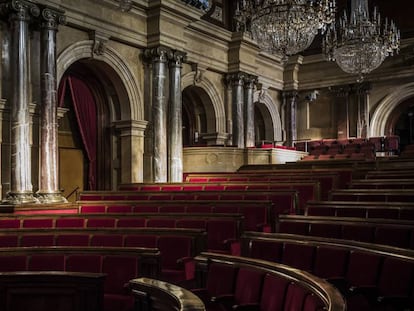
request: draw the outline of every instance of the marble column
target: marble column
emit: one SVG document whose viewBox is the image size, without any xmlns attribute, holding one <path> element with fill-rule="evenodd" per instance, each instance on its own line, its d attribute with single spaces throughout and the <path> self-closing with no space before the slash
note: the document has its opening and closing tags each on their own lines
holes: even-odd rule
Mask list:
<svg viewBox="0 0 414 311">
<path fill-rule="evenodd" d="M 152 118 L 153 140 L 153 182 L 167 182 L 168 171 L 167 173 L 167 90 L 167 83 L 168 59 L 171 54 L 171 50 L 164 47 L 159 47 L 145 50 L 144 55 L 146 58 L 151 60 L 152 66 Z"/>
<path fill-rule="evenodd" d="M 349 104 L 349 99 L 351 88 L 348 86 L 344 86 L 340 87 L 334 87 L 330 89 L 335 94 L 335 102 L 337 122 L 337 139 L 346 139 L 350 137 L 350 121 L 349 108 L 350 102 Z"/>
<path fill-rule="evenodd" d="M 245 148 L 244 117 L 244 79 L 246 75 L 243 73 L 237 73 L 228 75 L 228 79 L 232 86 L 232 145 L 239 148 Z"/>
<path fill-rule="evenodd" d="M 169 89 L 170 93 L 170 102 L 168 120 L 168 182 L 183 182 L 183 152 L 182 129 L 182 102 L 181 79 L 182 62 L 185 61 L 185 57 L 186 53 L 175 51 L 172 55 L 169 63 L 170 67 L 170 85 Z"/>
<path fill-rule="evenodd" d="M 285 144 L 292 147 L 297 139 L 297 105 L 298 91 L 284 91 L 283 94 L 283 98 L 285 109 L 285 119 L 286 133 Z"/>
<path fill-rule="evenodd" d="M 11 29 L 11 34 L 12 41 L 10 54 L 11 56 L 11 113 L 10 117 L 11 129 L 11 180 L 10 191 L 5 199 L 6 203 L 16 204 L 29 203 L 34 203 L 38 201 L 33 195 L 31 168 L 30 131 L 30 115 L 29 111 L 30 93 L 30 78 L 29 45 L 29 22 L 31 18 L 39 16 L 40 11 L 38 6 L 28 1 L 20 0 L 13 0 L 1 5 L 2 12 L 7 12 Z"/>
<path fill-rule="evenodd" d="M 245 147 L 255 147 L 255 126 L 254 105 L 253 97 L 254 93 L 254 88 L 257 81 L 257 76 L 248 75 L 245 79 L 244 87 L 245 97 Z"/>
<path fill-rule="evenodd" d="M 369 95 L 371 87 L 367 82 L 362 84 L 356 84 L 357 106 L 358 111 L 357 122 L 357 136 L 363 138 L 368 138 L 369 126 L 370 126 L 369 115 Z"/>
<path fill-rule="evenodd" d="M 56 35 L 59 24 L 65 24 L 65 19 L 64 12 L 56 9 L 45 7 L 41 11 L 40 56 L 41 93 L 40 138 L 40 162 L 39 189 L 36 195 L 41 203 L 63 203 L 67 201 L 59 190 L 58 155 L 58 132 L 57 109 L 57 83 L 56 78 L 57 74 L 56 69 Z"/>
</svg>

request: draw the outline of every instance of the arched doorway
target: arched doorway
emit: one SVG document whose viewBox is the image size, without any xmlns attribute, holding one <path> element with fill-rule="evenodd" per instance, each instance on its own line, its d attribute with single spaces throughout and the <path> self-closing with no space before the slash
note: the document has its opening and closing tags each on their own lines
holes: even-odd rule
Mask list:
<svg viewBox="0 0 414 311">
<path fill-rule="evenodd" d="M 116 97 L 112 84 L 105 73 L 95 63 L 88 60 L 80 60 L 71 65 L 65 73 L 60 82 L 59 89 L 59 106 L 68 110 L 60 121 L 59 128 L 60 182 L 66 196 L 76 189 L 80 190 L 112 190 L 113 179 L 112 168 L 112 155 L 111 114 L 110 101 L 114 101 Z"/>
<path fill-rule="evenodd" d="M 271 116 L 269 111 L 264 104 L 260 102 L 255 102 L 255 134 L 256 146 L 261 144 L 265 142 L 274 142 L 273 124 Z"/>
<path fill-rule="evenodd" d="M 386 126 L 387 132 L 396 135 L 400 136 L 400 149 L 403 150 L 406 145 L 410 144 L 414 144 L 414 137 L 413 133 L 414 129 L 413 127 L 414 115 L 414 98 L 408 98 L 399 104 L 391 113 Z"/>
<path fill-rule="evenodd" d="M 183 109 L 183 146 L 200 146 L 208 144 L 208 137 L 215 132 L 216 124 L 214 109 L 211 100 L 205 90 L 197 86 L 189 86 L 184 89 L 182 93 Z"/>
</svg>

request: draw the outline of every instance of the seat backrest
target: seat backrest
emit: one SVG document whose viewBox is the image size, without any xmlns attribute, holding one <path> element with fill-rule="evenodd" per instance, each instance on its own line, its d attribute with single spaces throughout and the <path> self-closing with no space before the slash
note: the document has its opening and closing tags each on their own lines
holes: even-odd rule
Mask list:
<svg viewBox="0 0 414 311">
<path fill-rule="evenodd" d="M 313 245 L 297 244 L 291 243 L 286 243 L 283 254 L 282 263 L 303 270 L 308 271 L 312 271 L 314 256 L 315 248 Z"/>
<path fill-rule="evenodd" d="M 123 256 L 109 255 L 104 257 L 102 265 L 102 272 L 107 274 L 105 282 L 105 293 L 116 294 L 124 294 L 125 290 L 125 285 L 132 279 L 138 277 L 138 258 L 134 256 Z"/>
<path fill-rule="evenodd" d="M 283 311 L 286 292 L 289 282 L 287 279 L 278 276 L 273 274 L 267 274 L 264 279 L 261 296 L 260 305 L 260 311 Z"/>
<path fill-rule="evenodd" d="M 234 266 L 218 263 L 212 263 L 209 267 L 206 286 L 208 292 L 212 297 L 230 294 L 233 294 L 237 272 L 238 268 Z"/>
<path fill-rule="evenodd" d="M 66 271 L 75 272 L 83 272 L 100 273 L 102 268 L 102 256 L 98 255 L 92 255 L 74 254 L 67 256 L 65 266 L 66 264 Z"/>
<path fill-rule="evenodd" d="M 349 257 L 347 274 L 346 275 L 346 280 L 349 286 L 354 287 L 366 286 L 371 287 L 375 287 L 378 274 L 381 262 L 381 256 L 379 255 L 367 253 L 356 251 L 351 251 Z"/>
<path fill-rule="evenodd" d="M 385 258 L 380 272 L 378 286 L 379 296 L 409 297 L 410 287 L 414 285 L 414 263 L 406 261 L 399 259 L 387 257 Z"/>
<path fill-rule="evenodd" d="M 285 301 L 284 307 L 284 311 L 302 311 L 307 294 L 308 294 L 306 290 L 298 284 L 294 282 L 291 282 L 288 286 Z"/>
<path fill-rule="evenodd" d="M 192 244 L 194 240 L 190 237 L 184 236 L 160 236 L 158 240 L 158 244 L 157 246 L 161 253 L 162 268 L 173 269 L 178 269 L 177 260 L 181 258 L 194 256 Z"/>
<path fill-rule="evenodd" d="M 325 246 L 318 246 L 316 250 L 315 262 L 313 272 L 316 276 L 327 279 L 331 278 L 332 279 L 342 278 L 345 276 L 346 266 L 348 258 L 348 251 L 344 249 L 337 248 Z"/>
<path fill-rule="evenodd" d="M 252 303 L 259 303 L 262 286 L 264 275 L 263 271 L 252 269 L 240 267 L 237 275 L 235 292 L 234 296 L 236 304 L 240 305 Z"/>
</svg>

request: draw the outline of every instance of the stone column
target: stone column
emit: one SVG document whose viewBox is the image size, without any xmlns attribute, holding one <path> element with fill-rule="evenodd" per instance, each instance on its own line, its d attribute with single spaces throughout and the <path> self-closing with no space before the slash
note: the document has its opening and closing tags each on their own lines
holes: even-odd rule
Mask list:
<svg viewBox="0 0 414 311">
<path fill-rule="evenodd" d="M 336 106 L 335 104 L 336 109 L 337 125 L 337 139 L 345 139 L 349 138 L 350 121 L 349 110 L 349 99 L 351 88 L 348 86 L 341 87 L 335 87 L 330 90 L 335 94 Z"/>
<path fill-rule="evenodd" d="M 164 47 L 159 47 L 145 50 L 144 56 L 152 61 L 152 118 L 153 140 L 153 176 L 154 182 L 167 182 L 167 111 L 167 67 L 168 59 L 171 54 L 171 50 Z"/>
<path fill-rule="evenodd" d="M 117 130 L 119 137 L 120 154 L 121 180 L 121 184 L 138 183 L 143 182 L 144 152 L 144 134 L 148 121 L 141 121 L 127 120 L 125 121 L 118 121 L 114 123 L 115 129 Z"/>
<path fill-rule="evenodd" d="M 170 101 L 168 121 L 168 182 L 183 182 L 183 152 L 182 129 L 182 103 L 181 80 L 181 75 L 182 63 L 185 59 L 186 53 L 176 51 L 171 55 L 170 64 Z"/>
<path fill-rule="evenodd" d="M 363 138 L 368 138 L 369 126 L 370 126 L 369 117 L 369 97 L 370 85 L 366 83 L 356 85 L 357 105 L 358 109 L 357 124 L 357 136 Z"/>
<path fill-rule="evenodd" d="M 29 1 L 19 0 L 13 0 L 6 3 L 1 6 L 2 11 L 8 13 L 12 36 L 11 52 L 11 113 L 10 117 L 11 125 L 11 180 L 10 191 L 7 195 L 5 202 L 14 204 L 31 203 L 37 202 L 37 200 L 33 195 L 33 189 L 31 177 L 30 123 L 29 105 L 30 97 L 29 91 L 30 89 L 29 34 L 29 22 L 31 18 L 39 16 L 40 12 L 39 7 Z"/>
<path fill-rule="evenodd" d="M 244 85 L 245 99 L 245 147 L 255 147 L 255 125 L 254 120 L 255 122 L 254 109 L 254 99 L 253 101 L 254 88 L 257 81 L 257 77 L 250 75 L 246 76 Z"/>
<path fill-rule="evenodd" d="M 232 86 L 232 145 L 241 148 L 245 148 L 244 117 L 244 83 L 245 73 L 236 73 L 228 75 L 228 79 Z"/>
<path fill-rule="evenodd" d="M 67 202 L 59 190 L 58 141 L 57 100 L 56 61 L 56 34 L 58 29 L 58 25 L 65 23 L 64 11 L 62 11 L 46 7 L 41 11 L 41 31 L 40 36 L 41 40 L 40 53 L 41 87 L 40 144 L 40 161 L 39 190 L 37 194 L 40 202 L 45 203 L 58 203 Z"/>
<path fill-rule="evenodd" d="M 283 94 L 283 98 L 285 109 L 285 117 L 286 135 L 285 144 L 288 146 L 293 146 L 295 141 L 297 140 L 297 101 L 298 95 L 297 91 L 284 91 Z"/>
</svg>

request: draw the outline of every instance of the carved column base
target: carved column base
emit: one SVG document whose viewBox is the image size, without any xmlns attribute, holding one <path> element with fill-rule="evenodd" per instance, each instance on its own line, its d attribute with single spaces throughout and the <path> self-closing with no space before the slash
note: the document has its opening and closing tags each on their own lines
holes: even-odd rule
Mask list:
<svg viewBox="0 0 414 311">
<path fill-rule="evenodd" d="M 27 204 L 39 203 L 39 199 L 35 198 L 32 192 L 26 192 L 18 193 L 14 192 L 11 192 L 7 193 L 6 197 L 2 202 L 2 204 L 10 204 L 14 205 Z"/>
<path fill-rule="evenodd" d="M 36 198 L 38 199 L 39 203 L 43 204 L 62 203 L 68 203 L 67 199 L 59 192 L 55 193 L 38 193 L 40 192 L 36 193 Z"/>
</svg>

